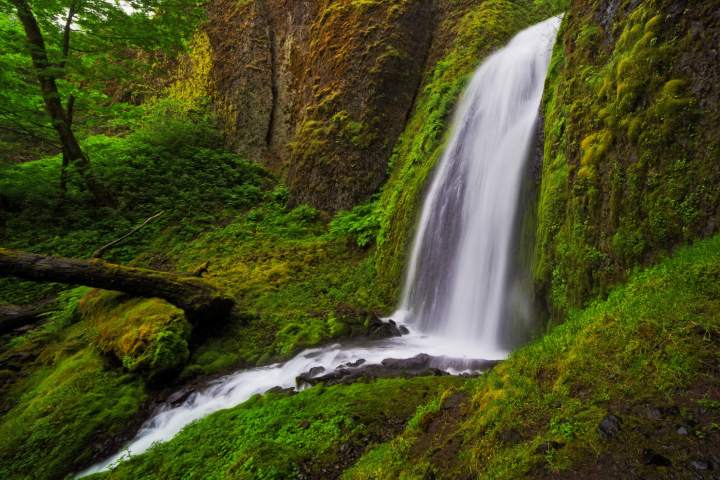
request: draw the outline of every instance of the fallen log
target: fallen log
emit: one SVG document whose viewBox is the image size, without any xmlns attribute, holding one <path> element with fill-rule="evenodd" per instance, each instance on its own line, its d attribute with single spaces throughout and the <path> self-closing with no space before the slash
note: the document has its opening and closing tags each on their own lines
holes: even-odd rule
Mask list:
<svg viewBox="0 0 720 480">
<path fill-rule="evenodd" d="M 114 264 L 97 259 L 84 260 L 42 255 L 0 248 L 0 275 L 20 278 L 34 281 L 73 284 L 123 292 L 134 296 L 161 298 L 177 306 L 185 311 L 191 321 L 197 321 L 205 317 L 221 317 L 229 315 L 234 305 L 234 300 L 219 289 L 201 278 Z"/>
</svg>

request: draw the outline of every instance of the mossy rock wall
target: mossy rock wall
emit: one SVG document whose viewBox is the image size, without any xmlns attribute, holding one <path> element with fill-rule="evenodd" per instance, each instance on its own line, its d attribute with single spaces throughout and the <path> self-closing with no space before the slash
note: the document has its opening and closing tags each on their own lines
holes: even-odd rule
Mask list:
<svg viewBox="0 0 720 480">
<path fill-rule="evenodd" d="M 534 273 L 540 291 L 555 317 L 608 291 L 610 286 L 623 280 L 635 265 L 647 264 L 675 246 L 716 232 L 720 218 L 720 141 L 718 134 L 720 88 L 720 12 L 715 1 L 583 1 L 574 1 L 565 18 L 554 55 L 544 101 L 545 119 L 545 153 L 539 209 Z"/>
<path fill-rule="evenodd" d="M 209 76 L 207 90 L 223 124 L 228 144 L 237 151 L 264 162 L 288 182 L 293 204 L 307 203 L 328 211 L 350 207 L 374 193 L 385 179 L 388 158 L 409 114 L 422 74 L 433 30 L 435 6 L 433 0 L 406 0 L 389 2 L 378 0 L 311 0 L 302 2 L 283 0 L 221 0 L 210 5 L 208 21 L 193 53 L 192 67 L 181 83 L 191 85 L 200 83 L 196 77 Z M 201 41 L 206 33 L 209 46 Z M 175 90 L 185 91 L 189 89 L 175 86 Z M 209 74 L 204 73 L 209 61 Z"/>
<path fill-rule="evenodd" d="M 310 203 L 325 209 L 349 208 L 373 194 L 385 179 L 388 159 L 394 144 L 403 129 L 421 78 L 433 29 L 434 9 L 432 0 L 370 1 L 325 1 L 311 29 L 311 38 L 303 71 L 301 72 L 303 105 L 300 112 L 289 159 L 288 180 L 294 202 Z"/>
</svg>

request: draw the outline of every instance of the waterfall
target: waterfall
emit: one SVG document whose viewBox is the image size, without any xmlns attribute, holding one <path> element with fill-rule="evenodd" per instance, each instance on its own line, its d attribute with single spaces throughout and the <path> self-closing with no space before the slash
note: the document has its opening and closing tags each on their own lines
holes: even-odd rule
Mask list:
<svg viewBox="0 0 720 480">
<path fill-rule="evenodd" d="M 535 134 L 545 77 L 561 17 L 554 17 L 521 32 L 505 47 L 488 58 L 476 72 L 460 102 L 453 124 L 451 139 L 437 168 L 425 200 L 409 263 L 403 296 L 397 317 L 405 319 L 423 331 L 443 336 L 451 340 L 473 343 L 489 359 L 519 344 L 507 327 L 511 318 L 528 318 L 530 293 L 517 292 L 524 282 L 516 280 L 528 272 L 518 271 L 518 245 L 521 215 L 518 211 L 523 183 L 529 174 L 528 161 Z"/>
<path fill-rule="evenodd" d="M 517 249 L 522 216 L 518 208 L 524 181 L 528 173 L 526 166 L 535 130 L 546 71 L 560 19 L 555 17 L 521 32 L 505 47 L 486 60 L 476 73 L 461 101 L 454 122 L 452 138 L 439 164 L 425 201 L 411 257 L 401 306 L 393 318 L 410 326 L 410 334 L 377 341 L 357 341 L 306 350 L 284 363 L 244 370 L 215 380 L 204 388 L 185 395 L 182 401 L 162 405 L 142 427 L 133 440 L 113 456 L 79 473 L 79 477 L 109 469 L 133 455 L 142 453 L 157 443 L 171 439 L 187 425 L 216 411 L 235 406 L 274 387 L 294 388 L 297 375 L 319 367 L 328 372 L 354 364 L 376 365 L 388 358 L 408 358 L 427 353 L 434 359 L 432 366 L 454 373 L 477 369 L 475 359 L 501 359 L 519 338 L 503 341 L 507 334 L 507 323 L 515 316 L 528 317 L 527 295 L 519 291 L 523 272 Z"/>
</svg>

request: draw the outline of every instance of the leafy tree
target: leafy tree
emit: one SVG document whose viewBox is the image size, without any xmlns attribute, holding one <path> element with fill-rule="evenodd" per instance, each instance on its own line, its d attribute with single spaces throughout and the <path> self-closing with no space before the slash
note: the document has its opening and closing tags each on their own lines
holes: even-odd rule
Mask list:
<svg viewBox="0 0 720 480">
<path fill-rule="evenodd" d="M 157 73 L 161 66 L 166 72 L 176 55 L 184 49 L 203 14 L 203 10 L 196 0 L 141 0 L 137 1 L 73 0 L 0 0 L 0 67 L 0 100 L 0 138 L 20 139 L 46 148 L 59 148 L 63 154 L 65 166 L 72 163 L 83 176 L 88 187 L 99 201 L 107 201 L 108 195 L 93 176 L 88 158 L 80 146 L 78 136 L 109 127 L 123 101 L 137 103 L 157 91 Z M 60 185 L 66 185 L 66 171 L 64 167 Z"/>
</svg>

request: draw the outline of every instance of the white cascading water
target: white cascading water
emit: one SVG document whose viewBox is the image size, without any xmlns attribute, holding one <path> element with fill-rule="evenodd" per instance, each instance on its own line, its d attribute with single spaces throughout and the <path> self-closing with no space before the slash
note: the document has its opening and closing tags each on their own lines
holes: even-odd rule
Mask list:
<svg viewBox="0 0 720 480">
<path fill-rule="evenodd" d="M 554 17 L 519 33 L 506 47 L 489 57 L 478 70 L 465 93 L 455 119 L 454 135 L 443 156 L 425 201 L 408 271 L 400 312 L 422 330 L 452 339 L 464 339 L 488 359 L 501 354 L 509 347 L 517 346 L 513 339 L 502 339 L 503 327 L 509 317 L 526 316 L 531 309 L 527 303 L 530 296 L 524 295 L 525 305 L 513 294 L 514 258 L 518 252 L 518 206 L 531 146 L 533 142 L 546 73 L 560 18 Z"/>
<path fill-rule="evenodd" d="M 456 373 L 473 369 L 474 359 L 503 359 L 512 345 L 503 340 L 503 322 L 527 309 L 513 292 L 514 256 L 517 246 L 518 206 L 530 148 L 533 141 L 543 87 L 550 55 L 561 17 L 554 17 L 521 32 L 504 48 L 488 58 L 478 70 L 462 99 L 454 120 L 453 136 L 439 165 L 424 204 L 421 220 L 414 244 L 401 306 L 392 317 L 409 328 L 410 334 L 385 340 L 352 342 L 307 350 L 285 363 L 245 370 L 218 379 L 202 390 L 192 393 L 178 405 L 166 405 L 157 410 L 122 451 L 78 474 L 84 476 L 108 469 L 132 455 L 140 454 L 156 443 L 169 440 L 188 424 L 217 411 L 238 405 L 252 396 L 276 387 L 296 388 L 296 377 L 314 367 L 323 367 L 326 373 L 362 359 L 365 365 L 377 364 L 388 358 L 410 358 L 421 353 L 434 357 L 432 366 Z"/>
</svg>

